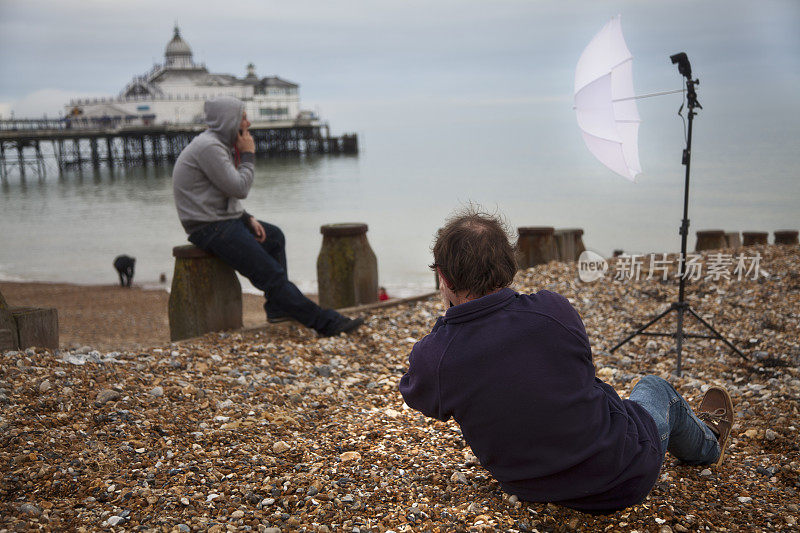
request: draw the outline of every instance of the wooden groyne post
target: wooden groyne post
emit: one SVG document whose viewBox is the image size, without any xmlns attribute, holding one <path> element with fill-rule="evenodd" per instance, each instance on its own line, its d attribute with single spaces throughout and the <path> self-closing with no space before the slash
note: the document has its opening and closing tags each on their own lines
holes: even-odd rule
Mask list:
<svg viewBox="0 0 800 533">
<path fill-rule="evenodd" d="M 555 229 L 552 227 L 519 227 L 518 230 L 517 256 L 518 268 L 525 269 L 554 260 L 558 259 L 558 250 L 554 235 Z"/>
<path fill-rule="evenodd" d="M 234 269 L 218 258 L 192 245 L 174 246 L 175 267 L 169 299 L 168 308 L 170 335 L 172 341 L 195 337 L 214 331 L 242 328 L 242 290 Z"/>
<path fill-rule="evenodd" d="M 58 314 L 56 308 L 10 307 L 0 292 L 0 351 L 36 347 L 55 349 L 59 348 L 59 337 Z"/>
<path fill-rule="evenodd" d="M 774 243 L 777 245 L 799 245 L 798 234 L 799 234 L 798 230 L 776 230 L 774 233 Z"/>
<path fill-rule="evenodd" d="M 320 231 L 324 237 L 317 261 L 318 293 L 320 306 L 335 309 L 376 302 L 378 298 L 378 282 L 377 259 L 367 240 L 368 225 L 361 223 L 342 223 L 321 226 Z"/>
<path fill-rule="evenodd" d="M 558 260 L 566 262 L 577 261 L 585 248 L 582 238 L 584 231 L 578 228 L 573 228 L 569 229 L 558 229 L 554 231 L 554 237 L 558 251 Z"/>
<path fill-rule="evenodd" d="M 696 232 L 697 242 L 695 248 L 696 252 L 707 250 L 722 249 L 727 248 L 726 233 L 722 230 L 701 230 Z"/>
<path fill-rule="evenodd" d="M 742 232 L 743 240 L 743 246 L 762 245 L 768 244 L 768 232 L 746 231 Z"/>
</svg>

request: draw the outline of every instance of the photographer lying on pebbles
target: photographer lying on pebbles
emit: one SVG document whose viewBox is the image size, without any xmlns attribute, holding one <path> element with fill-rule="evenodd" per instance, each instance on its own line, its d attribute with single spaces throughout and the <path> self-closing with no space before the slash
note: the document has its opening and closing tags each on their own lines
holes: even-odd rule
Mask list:
<svg viewBox="0 0 800 533">
<path fill-rule="evenodd" d="M 596 378 L 590 343 L 580 316 L 563 296 L 544 290 L 527 296 L 509 289 L 516 271 L 514 250 L 501 219 L 471 209 L 452 218 L 438 231 L 433 249 L 434 265 L 448 312 L 437 320 L 430 334 L 415 344 L 409 358 L 411 366 L 398 385 L 407 405 L 444 422 L 452 416 L 460 426 L 465 439 L 484 467 L 496 478 L 505 491 L 527 501 L 553 503 L 592 513 L 610 512 L 642 502 L 653 487 L 667 451 L 688 464 L 719 464 L 723 457 L 733 419 L 733 405 L 727 391 L 713 386 L 705 393 L 697 417 L 684 399 L 662 378 L 645 375 L 634 387 L 629 400 L 621 400 L 613 388 Z"/>
</svg>

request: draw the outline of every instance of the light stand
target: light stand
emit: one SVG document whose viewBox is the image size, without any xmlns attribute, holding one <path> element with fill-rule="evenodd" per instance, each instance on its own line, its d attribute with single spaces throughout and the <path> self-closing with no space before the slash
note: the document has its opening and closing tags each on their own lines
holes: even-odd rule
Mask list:
<svg viewBox="0 0 800 533">
<path fill-rule="evenodd" d="M 692 80 L 691 66 L 685 53 L 681 52 L 670 57 L 673 64 L 678 63 L 679 73 L 686 77 L 686 95 L 688 111 L 688 130 L 686 142 L 686 147 L 683 152 L 682 163 L 686 167 L 685 174 L 683 217 L 679 232 L 681 236 L 681 250 L 678 267 L 679 283 L 679 292 L 678 301 L 671 304 L 669 308 L 645 324 L 620 342 L 609 351 L 612 353 L 637 335 L 669 337 L 674 337 L 676 341 L 677 361 L 676 375 L 681 376 L 681 362 L 683 338 L 708 338 L 722 341 L 742 358 L 747 359 L 743 352 L 720 334 L 715 328 L 696 313 L 685 299 L 685 282 L 686 278 L 684 270 L 689 223 L 688 214 L 689 186 L 693 119 L 696 114 L 695 108 L 703 109 L 697 100 L 695 86 L 699 84 L 699 80 Z M 650 332 L 644 331 L 673 311 L 677 312 L 677 329 L 675 333 Z M 683 332 L 684 314 L 693 316 L 714 335 L 706 335 Z"/>
</svg>

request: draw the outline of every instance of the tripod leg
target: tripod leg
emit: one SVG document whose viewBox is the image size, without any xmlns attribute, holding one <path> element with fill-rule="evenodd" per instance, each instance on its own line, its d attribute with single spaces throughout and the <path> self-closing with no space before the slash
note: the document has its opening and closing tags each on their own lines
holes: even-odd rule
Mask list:
<svg viewBox="0 0 800 533">
<path fill-rule="evenodd" d="M 612 353 L 645 330 L 673 310 L 673 305 L 666 310 L 657 316 L 640 328 L 631 334 L 612 348 L 609 352 Z"/>
<path fill-rule="evenodd" d="M 724 337 L 711 325 L 697 314 L 691 307 L 687 307 L 688 311 L 702 324 L 715 335 L 718 339 L 722 341 L 736 353 L 740 356 L 746 360 L 748 360 L 744 353 Z"/>
<path fill-rule="evenodd" d="M 683 319 L 685 308 L 681 306 L 677 308 L 677 330 L 675 335 L 676 341 L 677 362 L 676 371 L 677 376 L 681 376 L 681 366 L 683 338 Z"/>
</svg>

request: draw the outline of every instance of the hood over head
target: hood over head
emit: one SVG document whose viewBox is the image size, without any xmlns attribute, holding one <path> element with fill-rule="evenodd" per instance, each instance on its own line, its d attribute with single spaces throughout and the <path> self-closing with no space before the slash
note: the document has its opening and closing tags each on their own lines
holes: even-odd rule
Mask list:
<svg viewBox="0 0 800 533">
<path fill-rule="evenodd" d="M 207 100 L 204 105 L 205 116 L 205 120 L 210 130 L 216 134 L 223 142 L 231 146 L 235 144 L 237 137 L 239 127 L 243 116 L 245 107 L 243 102 L 235 97 L 227 96 L 219 96 Z"/>
</svg>

